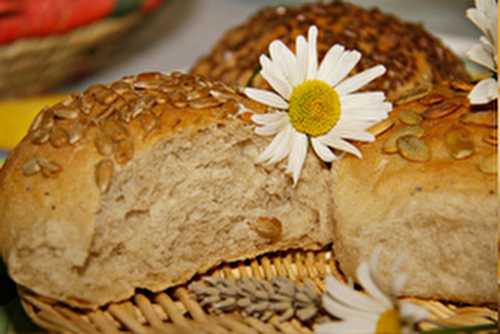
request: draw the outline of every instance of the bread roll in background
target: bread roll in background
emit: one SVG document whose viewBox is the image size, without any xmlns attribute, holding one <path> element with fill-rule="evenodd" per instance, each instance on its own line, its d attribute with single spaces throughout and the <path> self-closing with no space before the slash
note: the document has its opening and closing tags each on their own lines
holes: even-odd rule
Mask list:
<svg viewBox="0 0 500 334">
<path fill-rule="evenodd" d="M 455 79 L 467 81 L 468 77 L 461 60 L 438 39 L 430 34 L 421 25 L 405 22 L 391 15 L 385 14 L 377 9 L 367 10 L 352 4 L 336 1 L 329 3 L 315 3 L 286 7 L 282 6 L 265 8 L 243 23 L 233 28 L 224 34 L 209 53 L 203 57 L 192 67 L 191 72 L 209 78 L 239 85 L 246 86 L 259 67 L 259 56 L 268 53 L 269 44 L 276 39 L 281 40 L 294 52 L 296 37 L 300 35 L 306 36 L 308 28 L 312 25 L 316 25 L 319 31 L 318 40 L 318 53 L 321 60 L 330 47 L 338 42 L 347 48 L 359 50 L 363 56 L 353 72 L 355 73 L 379 64 L 385 65 L 387 69 L 386 74 L 363 88 L 368 91 L 383 90 L 390 100 L 394 100 L 419 91 L 443 79 L 450 80 Z M 250 82 L 252 86 L 263 88 L 269 87 L 260 75 Z"/>
<path fill-rule="evenodd" d="M 130 297 L 137 288 L 159 291 L 174 285 L 184 283 L 197 273 L 205 271 L 221 262 L 254 257 L 265 252 L 295 248 L 318 249 L 329 243 L 332 232 L 331 174 L 323 163 L 309 153 L 299 186 L 293 187 L 291 178 L 284 173 L 284 163 L 278 167 L 255 165 L 254 160 L 272 138 L 257 137 L 245 107 L 260 113 L 265 108 L 247 99 L 228 86 L 177 73 L 169 75 L 147 73 L 128 77 L 108 85 L 95 85 L 59 104 L 43 110 L 35 120 L 29 133 L 11 154 L 0 174 L 0 238 L 1 254 L 7 265 L 9 273 L 17 283 L 38 293 L 78 307 L 93 308 Z"/>
<path fill-rule="evenodd" d="M 481 110 L 470 108 L 467 97 L 468 88 L 461 83 L 441 84 L 422 98 L 396 106 L 388 121 L 377 126 L 376 132 L 386 129 L 373 143 L 359 145 L 363 155 L 362 160 L 347 156 L 332 167 L 334 176 L 333 199 L 335 206 L 334 250 L 341 268 L 348 275 L 354 275 L 358 263 L 367 257 L 378 244 L 382 249 L 379 275 L 385 287 L 389 286 L 397 273 L 402 272 L 408 273 L 408 282 L 402 295 L 477 304 L 496 303 L 497 234 L 498 214 L 497 181 L 497 115 L 496 106 L 491 105 Z"/>
</svg>

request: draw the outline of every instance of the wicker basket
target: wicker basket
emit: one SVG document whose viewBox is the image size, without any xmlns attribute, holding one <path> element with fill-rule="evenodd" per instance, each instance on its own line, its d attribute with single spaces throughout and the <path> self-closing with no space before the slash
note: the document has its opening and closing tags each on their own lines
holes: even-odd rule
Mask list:
<svg viewBox="0 0 500 334">
<path fill-rule="evenodd" d="M 35 323 L 44 328 L 55 333 L 221 333 L 239 333 L 243 334 L 260 333 L 313 333 L 313 323 L 302 323 L 296 318 L 282 323 L 275 316 L 266 322 L 242 314 L 234 313 L 218 315 L 211 314 L 196 301 L 185 285 L 154 294 L 139 292 L 129 300 L 121 303 L 112 304 L 93 312 L 76 310 L 57 302 L 39 296 L 21 288 L 19 290 L 23 306 Z M 252 277 L 269 280 L 277 276 L 283 276 L 297 282 L 309 279 L 314 283 L 319 291 L 324 291 L 323 279 L 327 274 L 343 279 L 342 275 L 337 268 L 331 251 L 324 250 L 315 252 L 294 251 L 263 256 L 250 261 L 222 265 L 204 276 L 232 278 Z M 483 324 L 497 319 L 497 313 L 491 309 L 480 307 L 459 306 L 438 301 L 412 300 L 429 310 L 432 315 L 432 322 L 422 324 L 422 329 L 432 329 L 436 323 L 453 326 L 465 326 Z M 202 280 L 202 276 L 194 278 L 194 281 Z"/>
<path fill-rule="evenodd" d="M 41 38 L 22 39 L 0 47 L 0 97 L 5 97 L 34 94 L 42 92 L 93 71 L 109 63 L 120 50 L 123 45 L 123 40 L 133 28 L 143 21 L 145 14 L 134 13 L 121 17 L 107 18 L 84 27 L 76 29 L 66 34 Z"/>
</svg>

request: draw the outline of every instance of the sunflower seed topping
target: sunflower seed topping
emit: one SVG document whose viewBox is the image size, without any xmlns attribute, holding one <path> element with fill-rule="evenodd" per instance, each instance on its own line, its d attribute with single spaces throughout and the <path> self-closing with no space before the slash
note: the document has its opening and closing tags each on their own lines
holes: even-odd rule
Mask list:
<svg viewBox="0 0 500 334">
<path fill-rule="evenodd" d="M 414 111 L 410 110 L 403 110 L 399 113 L 398 117 L 401 122 L 407 125 L 418 125 L 422 122 L 423 118 L 422 116 Z"/>
<path fill-rule="evenodd" d="M 396 143 L 399 138 L 406 135 L 412 135 L 421 138 L 424 134 L 424 129 L 419 126 L 409 126 L 396 129 L 391 135 L 386 141 L 383 146 L 383 151 L 386 153 L 394 153 L 398 152 L 397 143 Z"/>
<path fill-rule="evenodd" d="M 309 321 L 318 315 L 321 303 L 321 297 L 315 290 L 311 282 L 307 280 L 304 286 L 299 286 L 286 278 L 278 277 L 271 282 L 250 278 L 243 278 L 235 281 L 231 281 L 220 278 L 215 278 L 192 283 L 189 288 L 201 305 L 207 308 L 210 312 L 217 313 L 240 310 L 246 315 L 256 317 L 264 322 L 276 315 L 280 321 L 286 321 L 296 317 L 303 321 Z"/>
<path fill-rule="evenodd" d="M 104 134 L 110 138 L 115 142 L 119 142 L 124 140 L 128 138 L 129 137 L 129 133 L 127 129 L 127 128 L 120 123 L 114 120 L 109 119 L 104 122 L 101 127 Z"/>
<path fill-rule="evenodd" d="M 469 131 L 463 127 L 453 127 L 447 131 L 445 135 L 445 143 L 448 150 L 450 154 L 453 158 L 458 160 L 468 158 L 473 154 L 475 149 L 474 144 L 471 138 Z"/>
<path fill-rule="evenodd" d="M 67 133 L 63 128 L 59 127 L 54 127 L 51 132 L 50 135 L 50 142 L 53 147 L 58 148 L 62 147 L 68 144 L 69 139 Z"/>
<path fill-rule="evenodd" d="M 114 167 L 113 163 L 110 159 L 106 159 L 99 162 L 96 167 L 95 174 L 95 181 L 98 188 L 101 193 L 105 193 L 108 191 L 111 184 L 114 172 Z"/>
<path fill-rule="evenodd" d="M 41 158 L 37 160 L 41 168 L 42 174 L 46 177 L 54 177 L 58 175 L 62 170 L 61 166 L 55 162 L 49 161 Z"/>
<path fill-rule="evenodd" d="M 112 140 L 107 136 L 103 133 L 101 132 L 96 135 L 95 142 L 95 146 L 97 150 L 101 155 L 106 156 L 111 156 L 113 153 L 114 145 Z"/>
<path fill-rule="evenodd" d="M 121 165 L 125 165 L 127 163 L 133 158 L 134 154 L 134 146 L 132 141 L 130 140 L 124 140 L 117 143 L 114 146 L 114 157 L 117 163 Z"/>
<path fill-rule="evenodd" d="M 497 117 L 496 112 L 489 111 L 483 112 L 470 112 L 460 115 L 460 121 L 465 124 L 479 126 L 494 128 L 497 127 Z"/>
<path fill-rule="evenodd" d="M 36 145 L 41 145 L 45 143 L 49 140 L 50 136 L 50 132 L 49 130 L 44 128 L 41 128 L 31 133 L 31 142 Z"/>
<path fill-rule="evenodd" d="M 426 105 L 433 105 L 441 102 L 445 99 L 444 98 L 442 95 L 436 94 L 430 94 L 424 97 L 419 100 L 420 103 Z"/>
<path fill-rule="evenodd" d="M 77 118 L 79 113 L 78 109 L 67 107 L 60 107 L 54 111 L 54 115 L 59 118 L 62 119 L 75 119 Z"/>
<path fill-rule="evenodd" d="M 212 98 L 203 98 L 198 100 L 190 101 L 189 104 L 190 108 L 199 109 L 211 108 L 216 107 L 222 104 L 222 102 L 216 99 Z"/>
<path fill-rule="evenodd" d="M 396 101 L 396 105 L 404 104 L 412 102 L 424 97 L 430 92 L 431 88 L 430 86 L 426 86 L 428 87 L 421 88 L 417 90 L 415 90 L 403 96 Z"/>
<path fill-rule="evenodd" d="M 387 119 L 374 125 L 368 129 L 368 132 L 375 136 L 378 136 L 384 133 L 388 130 L 394 125 L 394 121 L 391 120 L 391 119 Z"/>
<path fill-rule="evenodd" d="M 44 117 L 45 112 L 47 109 L 48 108 L 44 108 L 41 112 L 37 114 L 33 121 L 31 126 L 30 131 L 34 131 L 39 129 L 42 123 L 42 121 Z"/>
<path fill-rule="evenodd" d="M 268 239 L 274 242 L 278 241 L 282 235 L 282 224 L 277 218 L 273 217 L 259 217 L 253 225 L 250 225 L 260 237 Z"/>
<path fill-rule="evenodd" d="M 41 168 L 38 162 L 38 160 L 37 158 L 33 158 L 29 160 L 24 164 L 22 169 L 25 176 L 32 176 L 36 174 L 41 171 Z"/>
<path fill-rule="evenodd" d="M 495 131 L 491 131 L 490 134 L 489 134 L 483 138 L 483 141 L 489 144 L 496 146 L 498 143 L 497 136 L 497 132 Z"/>
<path fill-rule="evenodd" d="M 459 81 L 452 81 L 450 84 L 451 88 L 458 91 L 470 91 L 473 87 L 474 86 L 470 84 L 465 82 Z"/>
<path fill-rule="evenodd" d="M 482 158 L 479 164 L 479 168 L 483 173 L 488 174 L 495 174 L 497 173 L 498 163 L 498 158 L 497 153 L 493 153 Z"/>
<path fill-rule="evenodd" d="M 408 160 L 416 162 L 424 162 L 430 160 L 430 151 L 428 147 L 423 140 L 414 135 L 405 135 L 397 139 L 397 147 L 399 152 L 401 156 Z"/>
<path fill-rule="evenodd" d="M 147 138 L 153 131 L 159 127 L 160 123 L 159 119 L 155 115 L 150 112 L 146 113 L 144 113 L 140 118 L 140 120 L 142 127 L 144 131 L 144 138 Z"/>
<path fill-rule="evenodd" d="M 427 119 L 437 119 L 445 117 L 451 114 L 456 111 L 460 108 L 460 105 L 455 103 L 447 102 L 446 101 L 441 103 L 430 106 L 423 114 L 424 118 Z"/>
<path fill-rule="evenodd" d="M 200 109 L 217 107 L 225 103 L 223 109 L 227 112 L 236 108 L 230 95 L 236 93 L 233 89 L 223 84 L 214 84 L 202 78 L 176 73 L 165 75 L 158 73 L 144 73 L 136 76 L 130 76 L 108 85 L 92 85 L 83 94 L 74 94 L 65 100 L 51 107 L 45 107 L 34 119 L 29 130 L 29 140 L 35 145 L 42 145 L 48 142 L 54 148 L 60 148 L 70 145 L 74 145 L 81 141 L 87 133 L 95 134 L 93 141 L 97 151 L 101 156 L 112 160 L 116 166 L 125 164 L 134 157 L 135 146 L 130 130 L 138 125 L 142 127 L 144 140 L 152 133 L 161 127 L 162 115 L 174 107 Z M 25 163 L 22 169 L 26 176 L 40 173 L 48 177 L 57 176 L 63 169 L 58 163 L 39 158 Z M 259 230 L 270 238 L 280 234 L 280 226 L 271 225 L 272 230 Z M 168 117 L 169 127 L 175 127 L 182 121 L 175 117 Z M 99 187 L 105 190 L 106 173 L 98 173 L 105 176 L 98 178 Z"/>
<path fill-rule="evenodd" d="M 70 130 L 68 133 L 69 137 L 69 143 L 72 145 L 76 144 L 83 136 L 84 127 L 81 123 L 77 122 Z"/>
</svg>

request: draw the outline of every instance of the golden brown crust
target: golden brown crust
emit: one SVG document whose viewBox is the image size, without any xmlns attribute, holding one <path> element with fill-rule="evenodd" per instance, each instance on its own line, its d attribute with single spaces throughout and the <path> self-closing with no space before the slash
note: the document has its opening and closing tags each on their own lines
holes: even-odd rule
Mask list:
<svg viewBox="0 0 500 334">
<path fill-rule="evenodd" d="M 414 90 L 418 90 L 442 79 L 468 79 L 462 62 L 436 38 L 429 34 L 419 25 L 404 22 L 393 16 L 382 13 L 377 9 L 367 10 L 351 4 L 338 2 L 328 4 L 320 3 L 309 4 L 293 7 L 271 7 L 261 10 L 247 21 L 227 32 L 216 44 L 209 54 L 199 60 L 192 68 L 192 73 L 227 82 L 246 86 L 253 74 L 258 68 L 258 59 L 261 54 L 267 54 L 270 42 L 278 38 L 294 51 L 295 40 L 298 35 L 306 36 L 308 27 L 315 24 L 319 29 L 318 48 L 320 59 L 324 56 L 328 49 L 338 42 L 349 49 L 356 49 L 362 52 L 363 56 L 353 73 L 381 64 L 387 67 L 387 74 L 381 78 L 366 86 L 366 90 L 383 90 L 392 101 Z M 259 75 L 251 85 L 258 87 L 268 87 Z"/>
<path fill-rule="evenodd" d="M 496 261 L 496 236 L 498 217 L 498 208 L 496 182 L 496 126 L 496 110 L 491 107 L 481 111 L 470 109 L 466 95 L 467 91 L 457 92 L 444 83 L 422 98 L 397 106 L 390 116 L 393 126 L 379 135 L 374 143 L 360 144 L 363 160 L 347 157 L 334 166 L 335 182 L 333 193 L 336 220 L 334 238 L 334 245 L 342 270 L 353 276 L 357 263 L 368 256 L 377 244 L 383 247 L 381 270 L 385 286 L 390 284 L 395 274 L 392 264 L 402 257 L 404 269 L 409 275 L 408 287 L 402 293 L 408 295 L 474 303 L 494 302 L 496 297 L 495 273 Z M 414 134 L 394 142 L 390 138 L 399 133 Z"/>
</svg>

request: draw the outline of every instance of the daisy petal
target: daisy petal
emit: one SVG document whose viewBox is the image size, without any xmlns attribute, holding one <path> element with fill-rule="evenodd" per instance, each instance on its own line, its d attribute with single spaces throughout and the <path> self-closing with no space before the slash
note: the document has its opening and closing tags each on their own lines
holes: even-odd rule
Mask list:
<svg viewBox="0 0 500 334">
<path fill-rule="evenodd" d="M 487 36 L 491 36 L 493 32 L 491 29 L 489 22 L 492 20 L 486 16 L 483 12 L 477 9 L 473 8 L 466 10 L 466 17 L 471 21 Z"/>
<path fill-rule="evenodd" d="M 339 95 L 345 95 L 357 90 L 362 87 L 366 85 L 386 72 L 385 66 L 381 65 L 377 65 L 361 72 L 345 80 L 335 87 L 336 90 Z"/>
<path fill-rule="evenodd" d="M 303 167 L 306 157 L 308 145 L 308 140 L 307 135 L 299 132 L 292 128 L 292 148 L 288 160 L 288 164 L 287 171 L 292 174 L 294 185 L 296 185 L 299 179 L 301 171 Z"/>
<path fill-rule="evenodd" d="M 288 118 L 287 113 L 283 112 L 272 112 L 274 113 L 256 114 L 252 115 L 251 120 L 255 123 L 261 125 L 267 125 L 265 124 L 276 122 L 280 120 L 285 117 Z"/>
<path fill-rule="evenodd" d="M 331 162 L 337 159 L 337 158 L 333 152 L 325 145 L 321 143 L 321 141 L 316 138 L 312 138 L 311 140 L 313 148 L 316 154 L 325 162 Z"/>
<path fill-rule="evenodd" d="M 328 276 L 325 280 L 326 287 L 329 294 L 335 299 L 343 303 L 348 306 L 365 311 L 370 312 L 383 312 L 385 309 L 384 305 L 380 304 L 375 300 L 367 296 L 367 295 L 349 287 L 347 285 L 343 284 L 333 277 Z"/>
<path fill-rule="evenodd" d="M 483 47 L 485 47 L 487 52 L 491 54 L 492 55 L 494 55 L 496 51 L 490 40 L 484 36 L 481 36 L 480 39 L 481 44 L 482 42 Z"/>
<path fill-rule="evenodd" d="M 289 98 L 292 90 L 291 86 L 285 77 L 281 72 L 281 70 L 278 65 L 274 64 L 267 56 L 263 55 L 260 58 L 260 62 L 262 69 L 260 73 L 263 77 L 271 86 L 275 90 L 284 98 L 287 99 Z"/>
<path fill-rule="evenodd" d="M 361 54 L 357 51 L 345 51 L 342 55 L 337 64 L 334 70 L 330 75 L 326 82 L 333 86 L 334 86 L 344 79 L 358 63 L 361 58 Z"/>
<path fill-rule="evenodd" d="M 378 317 L 378 314 L 373 312 L 368 312 L 352 308 L 337 302 L 331 298 L 327 295 L 322 295 L 322 304 L 325 309 L 332 315 L 338 318 L 345 320 L 363 320 L 361 319 L 376 321 Z"/>
<path fill-rule="evenodd" d="M 496 15 L 496 13 L 497 5 L 495 0 L 476 0 L 475 3 L 476 8 L 482 12 L 485 13 L 489 13 L 492 15 Z"/>
<path fill-rule="evenodd" d="M 255 129 L 255 133 L 262 136 L 267 136 L 274 135 L 282 130 L 284 126 L 288 123 L 286 119 L 284 119 L 264 125 Z"/>
<path fill-rule="evenodd" d="M 283 98 L 276 94 L 272 92 L 264 90 L 252 88 L 245 88 L 244 93 L 250 98 L 258 102 L 280 109 L 288 109 L 288 104 Z"/>
<path fill-rule="evenodd" d="M 340 98 L 342 109 L 347 108 L 358 108 L 361 106 L 372 106 L 375 104 L 383 103 L 386 98 L 384 92 L 376 91 L 374 92 L 368 92 L 354 93 L 340 96 Z"/>
<path fill-rule="evenodd" d="M 317 74 L 317 79 L 327 82 L 331 73 L 334 71 L 340 58 L 344 52 L 345 48 L 341 45 L 337 44 L 330 48 L 325 56 L 322 61 Z"/>
<path fill-rule="evenodd" d="M 358 148 L 351 144 L 345 141 L 338 137 L 335 131 L 335 127 L 326 135 L 321 137 L 317 137 L 321 140 L 322 143 L 339 150 L 345 151 L 352 154 L 361 159 L 362 155 Z"/>
<path fill-rule="evenodd" d="M 303 82 L 305 80 L 307 72 L 308 62 L 308 46 L 307 42 L 303 36 L 298 36 L 296 40 L 296 45 L 297 73 L 299 81 L 299 82 Z"/>
<path fill-rule="evenodd" d="M 268 161 L 268 164 L 274 164 L 284 159 L 290 153 L 291 149 L 292 130 L 292 126 L 290 124 L 286 127 L 285 132 L 283 138 L 277 146 L 277 147 L 274 152 L 274 156 Z"/>
<path fill-rule="evenodd" d="M 375 136 L 372 134 L 368 132 L 364 131 L 358 131 L 360 130 L 356 131 L 337 131 L 337 135 L 342 138 L 352 140 L 366 142 L 371 142 L 375 141 Z"/>
<path fill-rule="evenodd" d="M 401 301 L 399 304 L 401 316 L 405 319 L 410 319 L 415 322 L 420 321 L 426 319 L 430 316 L 429 312 L 425 309 L 417 305 L 407 301 Z"/>
<path fill-rule="evenodd" d="M 316 78 L 318 65 L 317 42 L 318 30 L 316 26 L 310 26 L 308 33 L 308 54 L 307 69 L 306 80 L 311 80 Z"/>
<path fill-rule="evenodd" d="M 496 64 L 493 58 L 491 53 L 488 50 L 483 44 L 477 44 L 468 51 L 466 55 L 469 59 L 478 64 L 488 68 L 489 69 L 493 71 L 496 71 Z"/>
<path fill-rule="evenodd" d="M 288 129 L 289 128 L 285 128 L 276 135 L 271 142 L 261 154 L 257 157 L 256 162 L 257 163 L 261 163 L 269 160 L 274 157 L 276 153 L 279 149 L 281 145 L 287 144 L 286 140 L 288 135 L 287 131 Z"/>
<path fill-rule="evenodd" d="M 270 45 L 270 52 L 272 59 L 280 65 L 281 71 L 284 75 L 292 87 L 297 86 L 300 82 L 300 78 L 297 72 L 297 61 L 295 56 L 289 48 L 280 40 L 275 40 Z"/>
<path fill-rule="evenodd" d="M 468 96 L 471 104 L 485 104 L 490 102 L 498 98 L 498 85 L 495 79 L 489 78 L 481 81 L 475 86 Z"/>
<path fill-rule="evenodd" d="M 370 295 L 383 305 L 387 309 L 391 308 L 393 307 L 392 303 L 388 297 L 383 293 L 374 281 L 370 272 L 370 268 L 367 262 L 361 263 L 356 272 L 359 281 L 361 285 L 367 292 Z"/>
<path fill-rule="evenodd" d="M 333 334 L 331 333 L 340 334 L 370 334 L 375 333 L 376 329 L 376 321 L 364 321 L 355 319 L 357 320 L 345 321 L 331 322 L 327 323 L 323 323 L 315 327 L 315 334 Z"/>
</svg>

